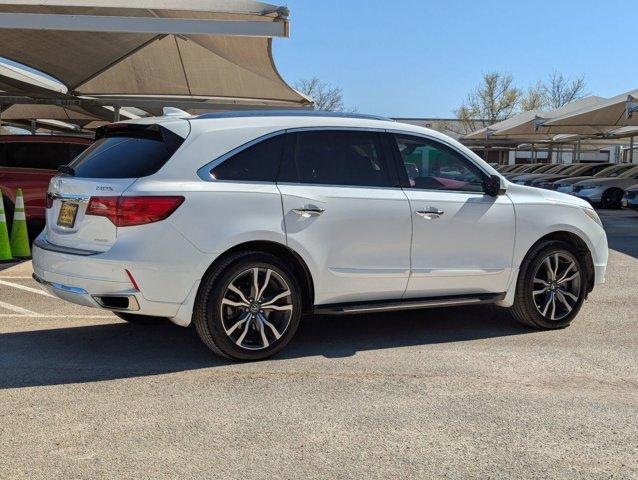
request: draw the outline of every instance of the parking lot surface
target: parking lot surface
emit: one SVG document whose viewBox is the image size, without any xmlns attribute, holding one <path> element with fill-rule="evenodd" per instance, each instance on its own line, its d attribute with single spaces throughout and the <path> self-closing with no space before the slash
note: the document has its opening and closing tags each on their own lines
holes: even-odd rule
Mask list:
<svg viewBox="0 0 638 480">
<path fill-rule="evenodd" d="M 545 333 L 518 326 L 503 309 L 487 306 L 359 316 L 306 318 L 288 348 L 275 359 L 258 363 L 235 364 L 214 357 L 200 342 L 192 330 L 170 325 L 147 327 L 126 324 L 107 312 L 74 306 L 43 294 L 31 278 L 29 262 L 0 271 L 0 478 L 428 478 L 606 478 L 629 479 L 638 475 L 638 213 L 625 211 L 601 212 L 608 232 L 611 252 L 606 284 L 595 289 L 571 328 Z"/>
</svg>

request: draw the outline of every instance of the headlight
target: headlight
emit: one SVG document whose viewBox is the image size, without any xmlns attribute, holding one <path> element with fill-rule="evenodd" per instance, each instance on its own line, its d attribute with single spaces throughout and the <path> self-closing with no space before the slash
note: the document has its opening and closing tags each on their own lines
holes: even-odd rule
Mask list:
<svg viewBox="0 0 638 480">
<path fill-rule="evenodd" d="M 595 222 L 600 226 L 603 227 L 602 221 L 596 211 L 590 208 L 582 207 L 583 212 L 591 219 Z"/>
<path fill-rule="evenodd" d="M 582 186 L 582 189 L 591 189 L 600 188 L 603 186 L 599 184 L 590 184 L 588 185 Z"/>
</svg>

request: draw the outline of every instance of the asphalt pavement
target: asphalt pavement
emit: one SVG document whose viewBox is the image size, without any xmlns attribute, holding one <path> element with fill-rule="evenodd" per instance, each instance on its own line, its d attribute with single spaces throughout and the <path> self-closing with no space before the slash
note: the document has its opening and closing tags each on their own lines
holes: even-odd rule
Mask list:
<svg viewBox="0 0 638 480">
<path fill-rule="evenodd" d="M 29 262 L 0 270 L 0 479 L 200 478 L 247 479 L 369 478 L 638 479 L 638 213 L 626 211 L 601 212 L 608 233 L 611 252 L 606 284 L 596 288 L 571 327 L 560 331 L 538 332 L 516 324 L 504 309 L 482 306 L 357 316 L 305 317 L 295 339 L 279 357 L 260 363 L 235 364 L 215 357 L 199 342 L 194 331 L 169 324 L 151 327 L 128 325 L 107 312 L 75 306 L 46 295 L 31 278 Z"/>
</svg>

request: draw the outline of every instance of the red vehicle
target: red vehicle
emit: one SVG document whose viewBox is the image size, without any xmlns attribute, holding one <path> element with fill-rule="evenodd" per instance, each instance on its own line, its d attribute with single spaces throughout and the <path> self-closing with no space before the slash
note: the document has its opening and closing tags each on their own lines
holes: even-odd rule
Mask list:
<svg viewBox="0 0 638 480">
<path fill-rule="evenodd" d="M 69 136 L 47 135 L 0 135 L 0 184 L 8 225 L 12 220 L 17 188 L 22 188 L 25 205 L 25 211 L 29 227 L 30 234 L 37 234 L 43 228 L 45 219 L 45 199 L 50 179 L 54 176 L 59 166 L 67 164 L 76 156 L 92 144 L 94 139 Z"/>
</svg>

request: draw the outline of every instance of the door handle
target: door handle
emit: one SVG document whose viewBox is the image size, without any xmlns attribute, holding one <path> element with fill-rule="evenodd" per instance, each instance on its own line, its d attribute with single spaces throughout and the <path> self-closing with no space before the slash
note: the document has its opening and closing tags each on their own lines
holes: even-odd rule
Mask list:
<svg viewBox="0 0 638 480">
<path fill-rule="evenodd" d="M 313 216 L 319 216 L 323 214 L 325 210 L 321 208 L 315 207 L 303 207 L 305 208 L 293 209 L 292 211 L 297 214 L 304 218 L 309 218 Z"/>
<path fill-rule="evenodd" d="M 421 217 L 430 220 L 439 218 L 442 214 L 443 216 L 444 212 L 440 210 L 435 208 L 430 208 L 432 209 L 416 211 L 415 214 Z"/>
</svg>

